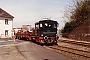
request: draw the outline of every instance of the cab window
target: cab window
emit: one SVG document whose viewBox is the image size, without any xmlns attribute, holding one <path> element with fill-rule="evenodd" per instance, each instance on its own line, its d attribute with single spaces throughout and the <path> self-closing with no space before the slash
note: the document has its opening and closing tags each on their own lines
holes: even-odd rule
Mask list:
<svg viewBox="0 0 90 60">
<path fill-rule="evenodd" d="M 41 29 L 43 26 L 43 24 L 41 22 L 40 25 Z"/>
<path fill-rule="evenodd" d="M 53 27 L 56 28 L 57 28 L 57 25 L 55 23 Z"/>
<path fill-rule="evenodd" d="M 37 29 L 39 29 L 39 25 L 37 23 L 36 28 Z"/>
<path fill-rule="evenodd" d="M 45 23 L 45 28 L 48 28 L 48 23 Z"/>
</svg>

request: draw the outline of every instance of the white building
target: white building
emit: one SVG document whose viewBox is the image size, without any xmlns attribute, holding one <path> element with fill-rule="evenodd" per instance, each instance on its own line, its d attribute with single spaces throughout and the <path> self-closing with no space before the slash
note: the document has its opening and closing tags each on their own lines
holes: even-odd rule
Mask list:
<svg viewBox="0 0 90 60">
<path fill-rule="evenodd" d="M 22 25 L 22 28 L 30 32 L 31 30 L 31 25 Z"/>
<path fill-rule="evenodd" d="M 0 38 L 7 38 L 12 37 L 12 33 L 13 25 L 13 19 L 14 17 L 2 9 L 0 7 Z"/>
</svg>

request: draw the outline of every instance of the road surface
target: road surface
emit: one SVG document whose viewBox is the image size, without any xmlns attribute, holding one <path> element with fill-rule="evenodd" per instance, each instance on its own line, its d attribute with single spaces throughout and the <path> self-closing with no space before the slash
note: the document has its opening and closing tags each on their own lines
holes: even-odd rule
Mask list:
<svg viewBox="0 0 90 60">
<path fill-rule="evenodd" d="M 15 43 L 14 40 L 12 40 L 2 41 L 1 39 L 0 43 L 0 47 L 5 46 L 7 46 L 13 44 L 18 44 L 24 42 L 24 40 L 15 40 Z"/>
<path fill-rule="evenodd" d="M 73 58 L 72 58 L 59 53 L 45 48 L 44 47 L 31 42 L 27 42 L 17 45 L 17 49 L 23 57 L 27 60 L 78 60 Z"/>
<path fill-rule="evenodd" d="M 16 60 L 20 60 L 20 58 L 19 57 L 23 57 L 25 60 L 78 60 L 70 57 L 59 53 L 61 53 L 56 52 L 49 49 L 44 48 L 43 46 L 38 45 L 32 42 L 29 41 L 24 41 L 24 40 L 16 40 L 16 42 L 15 42 L 15 48 L 14 48 L 14 46 L 8 50 L 10 50 L 11 49 L 12 52 L 12 55 L 11 52 L 9 52 L 7 51 L 8 54 L 10 54 L 8 55 L 10 57 L 10 56 L 17 57 L 18 56 L 18 58 L 9 58 L 5 60 L 12 60 L 12 59 L 15 60 L 16 59 Z M 12 45 L 13 44 L 14 45 L 14 41 L 13 40 L 10 40 L 10 41 L 8 40 L 8 41 L 2 41 L 2 42 L 0 41 L 0 45 L 2 50 L 4 49 L 2 49 L 2 46 L 5 46 L 5 45 L 8 46 L 8 45 Z M 5 55 L 2 55 L 2 59 L 1 60 L 3 59 L 4 57 L 7 57 Z M 2 54 L 4 53 L 4 51 L 2 51 Z M 13 51 L 16 51 L 16 53 L 14 52 Z M 3 48 L 6 49 L 3 47 Z M 8 47 L 7 48 L 8 49 Z M 13 49 L 13 51 L 12 50 Z M 16 55 L 18 55 L 16 56 Z M 15 50 L 14 50 L 15 49 Z M 13 54 L 14 54 L 14 55 Z"/>
</svg>

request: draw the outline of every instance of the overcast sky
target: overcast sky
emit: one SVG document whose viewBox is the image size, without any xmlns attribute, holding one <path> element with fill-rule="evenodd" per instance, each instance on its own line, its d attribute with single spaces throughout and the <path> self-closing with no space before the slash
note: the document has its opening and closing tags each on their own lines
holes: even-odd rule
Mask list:
<svg viewBox="0 0 90 60">
<path fill-rule="evenodd" d="M 17 27 L 21 27 L 22 25 L 26 25 L 30 24 L 30 25 L 34 26 L 34 23 L 44 18 L 52 18 L 50 19 L 58 21 L 59 25 L 59 29 L 61 29 L 64 25 L 65 24 L 62 17 L 63 15 L 63 13 L 62 13 L 65 9 L 65 7 L 73 0 L 0 0 L 0 8 L 1 8 L 16 18 L 12 19 L 15 21 L 13 21 L 14 25 L 12 26 Z"/>
</svg>

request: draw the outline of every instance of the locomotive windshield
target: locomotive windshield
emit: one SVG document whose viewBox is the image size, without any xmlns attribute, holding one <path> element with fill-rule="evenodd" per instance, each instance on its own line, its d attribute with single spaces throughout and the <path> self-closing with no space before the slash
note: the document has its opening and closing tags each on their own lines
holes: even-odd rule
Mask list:
<svg viewBox="0 0 90 60">
<path fill-rule="evenodd" d="M 54 23 L 50 24 L 52 23 L 40 23 L 40 28 L 57 28 L 57 24 L 52 24 Z"/>
</svg>

